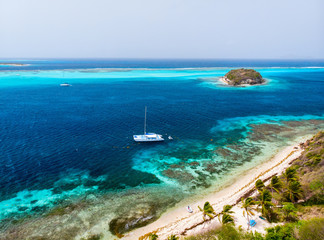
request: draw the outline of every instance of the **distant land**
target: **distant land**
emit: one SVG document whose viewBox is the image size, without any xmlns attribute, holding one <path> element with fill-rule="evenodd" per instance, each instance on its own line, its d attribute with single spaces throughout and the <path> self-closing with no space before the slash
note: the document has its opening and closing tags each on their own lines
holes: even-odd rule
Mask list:
<svg viewBox="0 0 324 240">
<path fill-rule="evenodd" d="M 28 66 L 29 64 L 15 63 L 1 63 L 0 61 L 0 66 Z"/>
<path fill-rule="evenodd" d="M 240 68 L 242 69 L 237 69 L 229 71 L 225 76 L 220 78 L 221 79 L 219 80 L 228 85 L 234 86 L 253 85 L 261 84 L 265 83 L 265 79 L 262 78 L 261 74 L 253 69 L 248 69 Z"/>
</svg>

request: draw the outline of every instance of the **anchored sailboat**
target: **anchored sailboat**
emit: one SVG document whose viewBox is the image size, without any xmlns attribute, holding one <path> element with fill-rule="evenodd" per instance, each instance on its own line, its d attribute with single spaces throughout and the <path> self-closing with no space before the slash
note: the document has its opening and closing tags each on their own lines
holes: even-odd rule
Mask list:
<svg viewBox="0 0 324 240">
<path fill-rule="evenodd" d="M 134 141 L 139 142 L 155 142 L 164 141 L 164 139 L 161 135 L 154 133 L 146 133 L 146 122 L 147 108 L 145 105 L 145 112 L 144 129 L 144 134 L 142 135 L 133 135 L 133 137 Z"/>
</svg>

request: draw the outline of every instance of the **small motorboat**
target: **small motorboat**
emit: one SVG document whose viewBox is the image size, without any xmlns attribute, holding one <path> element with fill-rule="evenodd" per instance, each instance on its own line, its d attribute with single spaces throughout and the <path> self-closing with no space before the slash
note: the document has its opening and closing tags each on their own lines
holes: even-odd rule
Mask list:
<svg viewBox="0 0 324 240">
<path fill-rule="evenodd" d="M 187 210 L 189 213 L 193 213 L 193 211 L 191 207 L 189 206 L 187 206 Z"/>
<path fill-rule="evenodd" d="M 172 140 L 174 139 L 170 136 L 168 136 L 169 141 L 170 140 Z"/>
<path fill-rule="evenodd" d="M 71 84 L 67 83 L 63 83 L 59 85 L 62 87 L 66 87 L 73 86 Z"/>
</svg>

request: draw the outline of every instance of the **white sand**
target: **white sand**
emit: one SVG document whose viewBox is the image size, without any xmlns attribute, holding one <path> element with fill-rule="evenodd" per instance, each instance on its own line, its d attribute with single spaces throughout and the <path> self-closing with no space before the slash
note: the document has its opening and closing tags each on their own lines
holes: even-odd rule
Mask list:
<svg viewBox="0 0 324 240">
<path fill-rule="evenodd" d="M 180 203 L 175 207 L 163 215 L 156 221 L 144 227 L 132 231 L 123 237 L 122 239 L 133 240 L 150 232 L 156 231 L 160 239 L 167 239 L 167 236 L 172 234 L 181 235 L 190 235 L 204 230 L 219 223 L 217 217 L 205 223 L 203 223 L 202 213 L 198 210 L 198 206 L 203 206 L 206 201 L 209 201 L 213 206 L 217 214 L 221 211 L 224 205 L 234 205 L 241 197 L 254 188 L 255 181 L 258 179 L 266 179 L 276 174 L 279 174 L 286 169 L 291 161 L 300 156 L 302 149 L 299 148 L 299 143 L 306 140 L 309 136 L 299 139 L 298 143 L 285 148 L 268 161 L 247 171 L 241 176 L 231 185 L 219 191 L 203 197 L 198 202 L 186 203 L 191 206 L 194 212 L 190 214 L 186 210 L 183 202 Z M 236 206 L 233 208 L 238 212 L 234 215 L 237 226 L 242 225 L 243 229 L 247 227 L 246 223 L 247 221 L 243 216 L 241 211 L 237 211 L 240 206 Z M 263 233 L 265 227 L 269 227 L 269 223 L 256 218 L 257 222 L 257 226 L 254 228 Z"/>
<path fill-rule="evenodd" d="M 220 77 L 218 80 L 227 85 L 229 85 L 229 82 L 227 78 L 225 77 Z"/>
</svg>

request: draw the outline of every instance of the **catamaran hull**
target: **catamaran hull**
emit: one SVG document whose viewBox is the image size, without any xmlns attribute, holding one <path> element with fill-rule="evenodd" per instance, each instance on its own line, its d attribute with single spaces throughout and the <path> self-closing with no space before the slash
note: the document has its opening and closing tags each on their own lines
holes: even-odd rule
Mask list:
<svg viewBox="0 0 324 240">
<path fill-rule="evenodd" d="M 164 141 L 164 139 L 161 135 L 155 134 L 149 134 L 145 135 L 133 135 L 133 137 L 134 141 L 139 142 L 159 142 Z"/>
<path fill-rule="evenodd" d="M 152 140 L 144 140 L 134 139 L 134 141 L 139 142 L 160 142 L 164 141 L 164 139 Z"/>
</svg>

